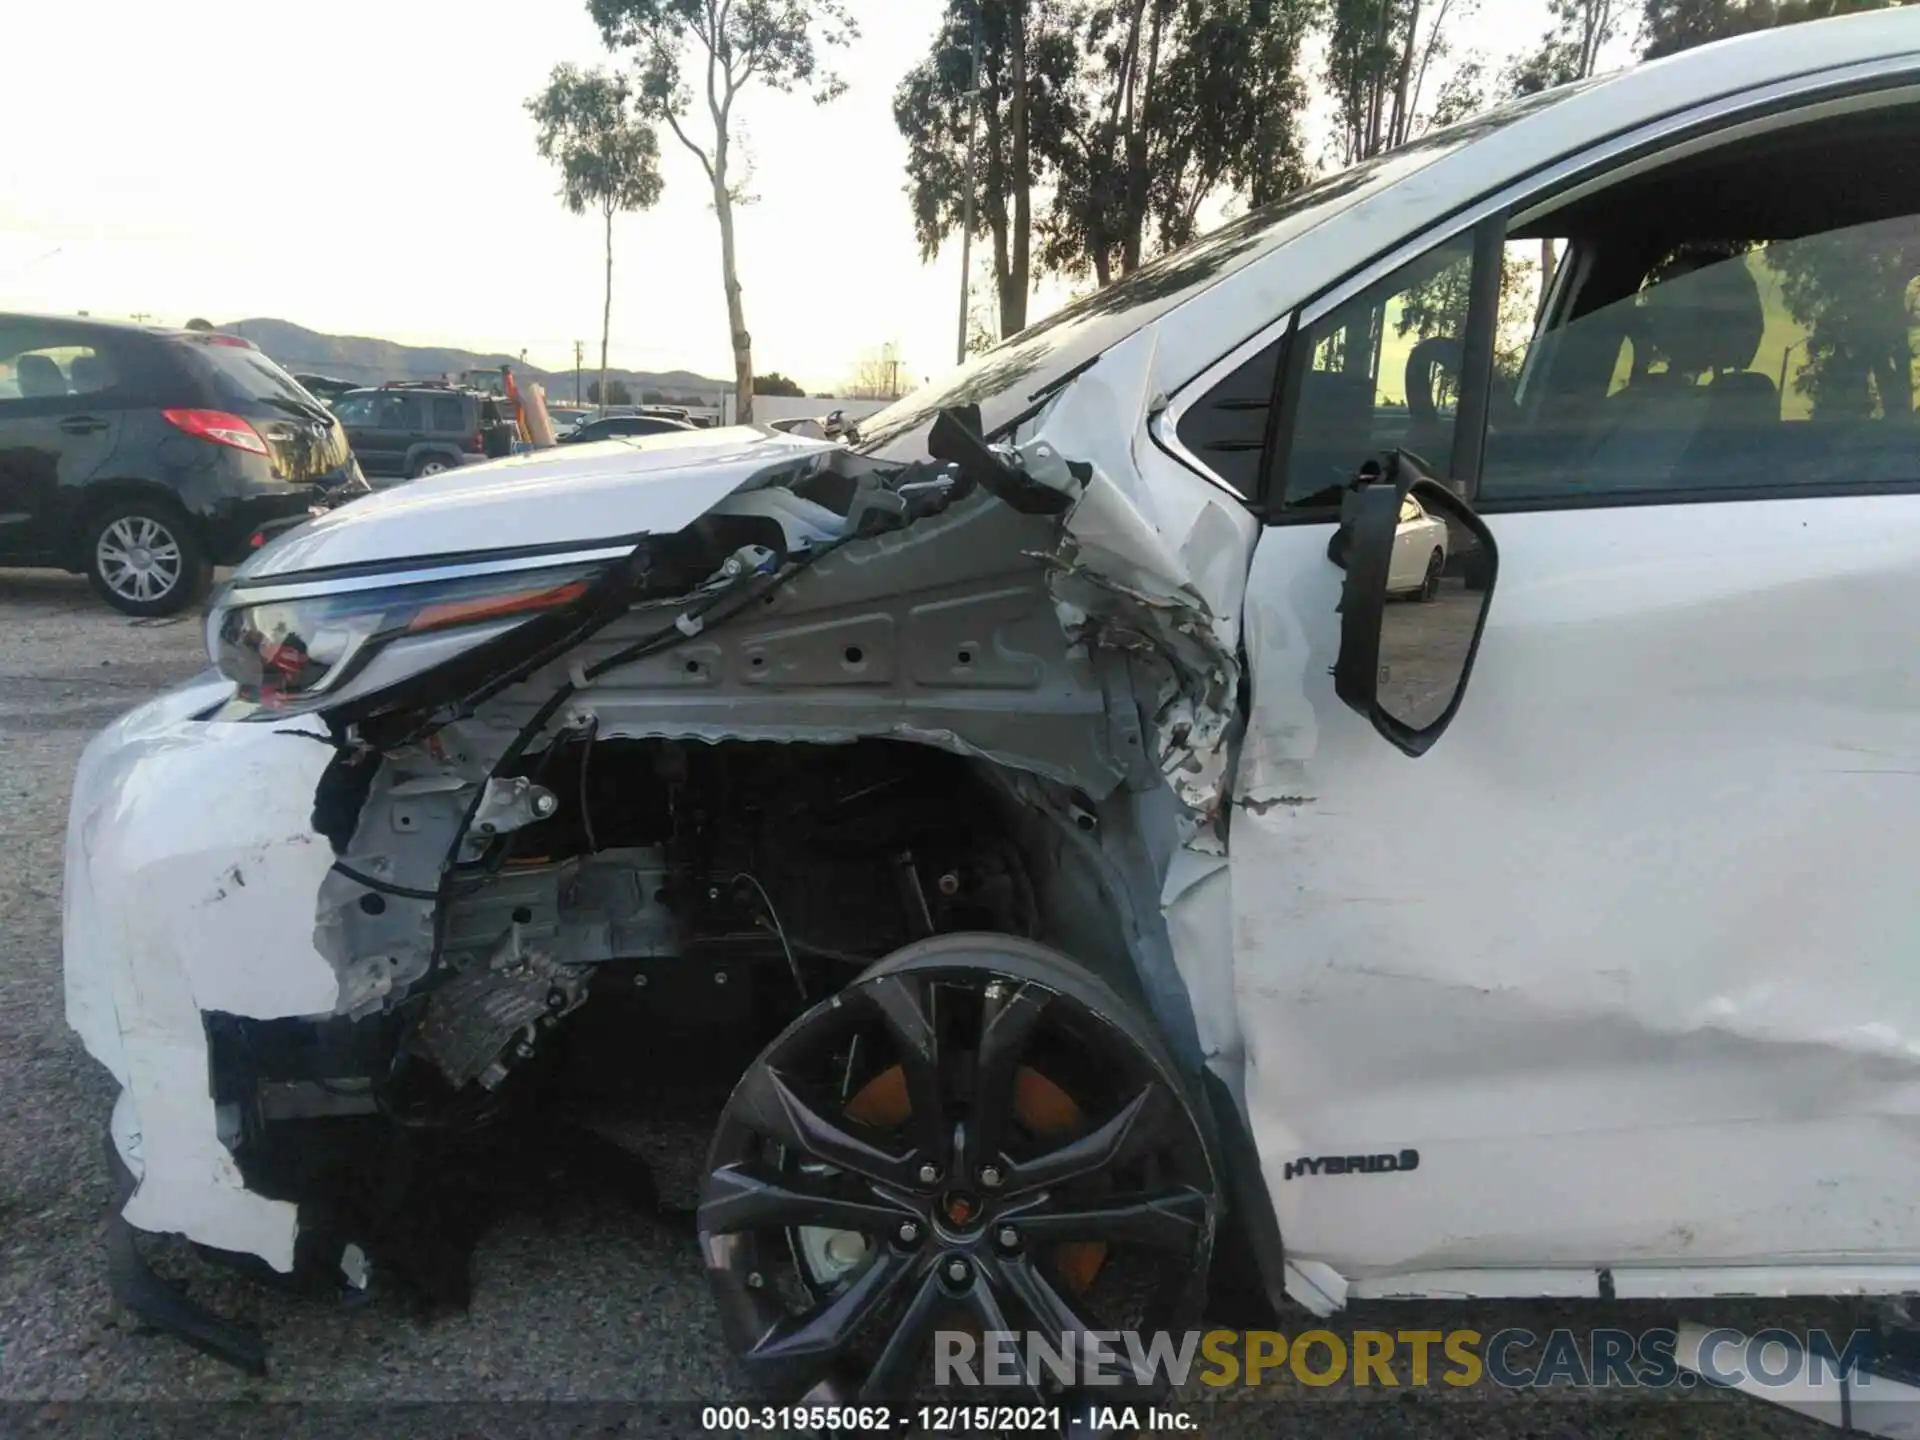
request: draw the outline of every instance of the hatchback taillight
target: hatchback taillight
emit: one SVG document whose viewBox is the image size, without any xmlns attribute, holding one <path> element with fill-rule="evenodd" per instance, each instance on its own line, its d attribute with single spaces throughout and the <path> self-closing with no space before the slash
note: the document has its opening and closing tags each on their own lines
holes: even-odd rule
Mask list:
<svg viewBox="0 0 1920 1440">
<path fill-rule="evenodd" d="M 484 433 L 477 432 L 467 439 L 463 447 L 466 453 L 470 454 L 481 455 L 485 454 Z"/>
<path fill-rule="evenodd" d="M 161 413 L 169 423 L 186 433 L 209 441 L 252 453 L 266 455 L 270 453 L 265 441 L 248 421 L 231 413 L 200 409 L 167 409 Z"/>
</svg>

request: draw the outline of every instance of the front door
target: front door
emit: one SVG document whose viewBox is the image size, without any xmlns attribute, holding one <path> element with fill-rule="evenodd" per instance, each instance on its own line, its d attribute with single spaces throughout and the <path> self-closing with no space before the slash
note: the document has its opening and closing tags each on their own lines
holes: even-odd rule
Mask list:
<svg viewBox="0 0 1920 1440">
<path fill-rule="evenodd" d="M 1231 829 L 1239 1010 L 1248 1050 L 1246 1103 L 1291 1261 L 1328 1267 L 1365 1294 L 1553 1292 L 1548 1272 L 1609 1276 L 1620 1294 L 1675 1292 L 1674 1270 L 1722 1270 L 1729 1293 L 1755 1285 L 1738 1267 L 1920 1264 L 1920 883 L 1920 394 L 1915 388 L 1920 246 L 1920 113 L 1883 108 L 1799 121 L 1636 173 L 1542 214 L 1473 248 L 1457 240 L 1302 313 L 1296 429 L 1277 443 L 1268 522 L 1251 570 L 1245 636 L 1254 692 Z M 1457 475 L 1499 546 L 1488 621 L 1460 707 L 1432 750 L 1409 758 L 1335 696 L 1343 571 L 1329 559 L 1339 480 L 1418 429 L 1422 455 L 1468 457 Z M 1430 594 L 1397 572 L 1381 686 L 1444 657 L 1488 597 L 1456 528 Z M 1483 453 L 1417 392 L 1425 341 L 1467 342 L 1476 333 L 1489 380 L 1456 410 L 1489 417 Z M 1497 265 L 1498 313 L 1469 317 L 1472 267 Z M 1542 237 L 1567 276 L 1535 325 Z M 1439 714 L 1459 675 L 1407 702 Z"/>
</svg>

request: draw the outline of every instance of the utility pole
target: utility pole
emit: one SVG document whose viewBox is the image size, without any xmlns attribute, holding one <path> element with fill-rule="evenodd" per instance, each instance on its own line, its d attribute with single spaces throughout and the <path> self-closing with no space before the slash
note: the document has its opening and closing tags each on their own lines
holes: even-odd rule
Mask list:
<svg viewBox="0 0 1920 1440">
<path fill-rule="evenodd" d="M 962 272 L 957 347 L 957 363 L 965 363 L 967 356 L 970 307 L 970 255 L 975 206 L 976 146 L 979 112 L 981 51 L 977 2 L 971 20 L 971 80 L 968 135 L 964 184 L 961 265 Z"/>
<path fill-rule="evenodd" d="M 575 405 L 579 406 L 581 402 L 581 374 L 583 358 L 583 342 L 577 339 L 574 343 L 575 395 Z"/>
</svg>

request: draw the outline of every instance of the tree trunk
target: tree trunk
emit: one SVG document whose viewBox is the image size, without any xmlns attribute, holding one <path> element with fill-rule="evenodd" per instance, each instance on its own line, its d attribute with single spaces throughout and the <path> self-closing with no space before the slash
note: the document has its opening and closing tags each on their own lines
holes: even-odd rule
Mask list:
<svg viewBox="0 0 1920 1440">
<path fill-rule="evenodd" d="M 611 306 L 611 290 L 613 266 L 612 228 L 613 210 L 609 205 L 605 210 L 605 271 L 603 313 L 603 327 L 600 355 L 599 404 L 600 413 L 604 414 L 608 398 L 608 388 L 607 377 Z"/>
<path fill-rule="evenodd" d="M 1153 87 L 1157 78 L 1157 63 L 1165 16 L 1155 2 L 1149 35 L 1147 65 L 1143 84 L 1137 86 L 1137 105 L 1134 93 L 1129 93 L 1128 108 L 1127 169 L 1122 257 L 1122 274 L 1130 274 L 1141 262 L 1144 248 L 1148 198 L 1147 155 L 1147 132 L 1154 119 L 1151 110 Z M 1134 78 L 1139 74 L 1136 56 Z"/>
<path fill-rule="evenodd" d="M 1411 128 L 1411 116 L 1409 112 L 1409 92 L 1420 11 L 1420 0 L 1411 0 L 1407 31 L 1398 65 L 1398 72 L 1388 142 L 1389 148 L 1397 148 L 1407 142 Z"/>
<path fill-rule="evenodd" d="M 1027 298 L 1031 288 L 1031 188 L 1030 184 L 1031 154 L 1028 115 L 1027 32 L 1026 0 L 1022 0 L 1013 17 L 1012 44 L 1012 178 L 1014 205 L 1012 224 L 1010 269 L 1000 294 L 1001 338 L 1010 337 L 1026 327 Z"/>
<path fill-rule="evenodd" d="M 1554 241 L 1550 236 L 1540 240 L 1540 268 L 1541 272 L 1540 285 L 1536 303 L 1535 321 L 1537 325 L 1546 308 L 1550 286 L 1555 268 L 1555 258 Z"/>
<path fill-rule="evenodd" d="M 725 154 L 722 148 L 715 167 L 714 197 L 721 238 L 722 268 L 730 334 L 735 364 L 736 408 L 735 421 L 740 424 L 751 423 L 753 410 L 753 366 L 750 335 L 745 324 L 741 287 L 738 279 L 731 198 L 726 183 Z"/>
</svg>

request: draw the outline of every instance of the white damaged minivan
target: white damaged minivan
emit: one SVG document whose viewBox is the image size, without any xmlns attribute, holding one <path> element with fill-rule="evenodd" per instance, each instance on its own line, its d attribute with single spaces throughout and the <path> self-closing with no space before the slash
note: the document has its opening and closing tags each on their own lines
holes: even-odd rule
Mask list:
<svg viewBox="0 0 1920 1440">
<path fill-rule="evenodd" d="M 1896 10 L 1737 39 L 1520 102 L 1338 175 L 1136 271 L 864 422 L 847 445 L 751 427 L 569 447 L 428 478 L 316 518 L 259 551 L 212 600 L 206 676 L 128 714 L 89 745 L 72 798 L 64 910 L 68 1018 L 117 1083 L 115 1293 L 147 1317 L 243 1365 L 264 1363 L 260 1338 L 157 1281 L 133 1235 L 158 1231 L 321 1287 L 421 1283 L 449 1186 L 695 1074 L 726 1096 L 704 1165 L 697 1238 L 730 1345 L 768 1395 L 881 1404 L 917 1390 L 938 1329 L 1076 1334 L 1190 1327 L 1223 1272 L 1321 1315 L 1361 1297 L 1901 1296 L 1920 1291 L 1920 885 L 1920 445 L 1914 348 L 1920 287 L 1920 13 Z"/>
</svg>

